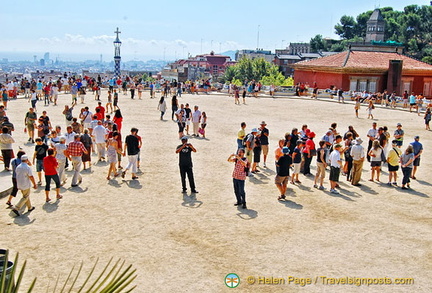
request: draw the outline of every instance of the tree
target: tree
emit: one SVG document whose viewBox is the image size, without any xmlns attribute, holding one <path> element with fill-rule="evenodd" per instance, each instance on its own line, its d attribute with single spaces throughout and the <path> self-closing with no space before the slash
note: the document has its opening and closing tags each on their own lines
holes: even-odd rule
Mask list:
<svg viewBox="0 0 432 293">
<path fill-rule="evenodd" d="M 354 37 L 355 35 L 355 28 L 356 22 L 352 16 L 349 16 L 346 15 L 342 16 L 339 23 L 335 25 L 335 33 L 339 35 L 342 39 L 350 39 Z"/>
<path fill-rule="evenodd" d="M 327 51 L 327 44 L 324 40 L 322 36 L 322 35 L 319 34 L 312 38 L 311 37 L 310 43 L 311 51 L 315 53 L 321 51 Z"/>
<path fill-rule="evenodd" d="M 225 82 L 230 82 L 239 85 L 243 84 L 245 80 L 250 81 L 250 80 L 261 81 L 263 84 L 268 85 L 273 84 L 277 86 L 282 85 L 286 85 L 290 82 L 283 75 L 279 70 L 278 66 L 264 60 L 264 58 L 260 58 L 250 59 L 244 56 L 236 65 L 228 67 L 225 72 L 222 79 Z"/>
<path fill-rule="evenodd" d="M 420 59 L 430 56 L 432 57 L 432 51 L 426 49 L 432 42 L 432 6 L 428 5 L 418 6 L 420 5 L 408 5 L 401 11 L 396 11 L 391 7 L 385 7 L 380 10 L 385 22 L 385 40 L 399 42 L 405 44 L 405 53 L 413 57 Z M 335 27 L 335 32 L 340 36 L 341 40 L 330 48 L 331 51 L 341 51 L 346 49 L 349 42 L 353 40 L 358 40 L 363 41 L 366 34 L 367 23 L 373 11 L 367 11 L 360 14 L 354 19 L 354 17 L 345 15 L 341 17 L 340 21 Z"/>
</svg>

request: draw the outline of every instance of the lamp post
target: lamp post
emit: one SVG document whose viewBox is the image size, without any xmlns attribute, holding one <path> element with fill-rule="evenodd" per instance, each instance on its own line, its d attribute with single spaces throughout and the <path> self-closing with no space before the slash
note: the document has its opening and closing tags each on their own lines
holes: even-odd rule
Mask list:
<svg viewBox="0 0 432 293">
<path fill-rule="evenodd" d="M 116 33 L 116 38 L 114 42 L 115 52 L 114 59 L 115 65 L 114 76 L 119 77 L 120 77 L 121 74 L 120 67 L 121 58 L 120 53 L 121 42 L 119 39 L 119 35 L 121 32 L 120 33 L 118 26 L 116 30 L 114 33 Z"/>
</svg>

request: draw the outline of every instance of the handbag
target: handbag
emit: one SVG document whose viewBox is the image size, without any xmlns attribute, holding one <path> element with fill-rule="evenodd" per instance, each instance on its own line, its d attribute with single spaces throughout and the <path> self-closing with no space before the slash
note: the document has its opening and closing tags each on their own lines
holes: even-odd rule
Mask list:
<svg viewBox="0 0 432 293">
<path fill-rule="evenodd" d="M 199 128 L 198 131 L 199 134 L 203 135 L 204 133 L 204 129 L 203 128 Z"/>
</svg>

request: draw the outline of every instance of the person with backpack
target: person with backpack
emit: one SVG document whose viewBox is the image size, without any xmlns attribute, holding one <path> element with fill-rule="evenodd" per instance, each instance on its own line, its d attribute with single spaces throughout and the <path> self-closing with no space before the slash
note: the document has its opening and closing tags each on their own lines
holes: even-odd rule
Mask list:
<svg viewBox="0 0 432 293">
<path fill-rule="evenodd" d="M 399 168 L 399 159 L 402 153 L 399 146 L 398 145 L 398 141 L 393 139 L 392 144 L 392 148 L 388 153 L 387 161 L 388 165 L 389 177 L 389 182 L 386 184 L 390 186 L 392 185 L 397 186 L 397 172 Z"/>
<path fill-rule="evenodd" d="M 232 174 L 233 180 L 234 191 L 237 201 L 233 206 L 239 206 L 241 205 L 243 209 L 247 209 L 246 202 L 245 183 L 246 177 L 249 171 L 249 163 L 248 159 L 244 157 L 245 153 L 245 149 L 241 148 L 237 151 L 237 154 L 231 154 L 228 159 L 228 162 L 234 162 L 235 164 L 234 169 Z"/>
<path fill-rule="evenodd" d="M 257 128 L 253 128 L 250 133 L 245 136 L 243 140 L 243 144 L 245 149 L 247 161 L 251 162 L 253 161 L 253 150 L 255 146 L 255 136 L 256 136 L 258 132 Z"/>
</svg>

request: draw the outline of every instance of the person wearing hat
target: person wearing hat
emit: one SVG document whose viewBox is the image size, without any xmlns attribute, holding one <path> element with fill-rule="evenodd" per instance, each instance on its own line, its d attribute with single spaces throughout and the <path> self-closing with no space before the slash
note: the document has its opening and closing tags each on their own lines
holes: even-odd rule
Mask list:
<svg viewBox="0 0 432 293">
<path fill-rule="evenodd" d="M 12 211 L 18 216 L 20 216 L 20 210 L 25 204 L 29 212 L 34 211 L 35 207 L 31 205 L 30 198 L 29 199 L 31 186 L 32 187 L 37 190 L 37 186 L 33 175 L 32 170 L 28 164 L 28 160 L 29 160 L 27 155 L 21 155 L 21 164 L 18 165 L 15 171 L 16 173 L 17 187 L 21 192 L 23 197 L 20 200 L 13 208 Z"/>
<path fill-rule="evenodd" d="M 266 168 L 266 163 L 267 157 L 269 150 L 268 145 L 269 147 L 269 141 L 268 137 L 269 135 L 269 131 L 266 127 L 267 123 L 266 125 L 265 121 L 262 121 L 259 129 L 257 129 L 261 132 L 260 137 L 261 147 L 263 155 L 263 167 Z"/>
<path fill-rule="evenodd" d="M 399 159 L 402 153 L 398 144 L 397 140 L 393 140 L 392 143 L 392 148 L 388 153 L 387 159 L 389 175 L 389 182 L 386 184 L 390 186 L 393 185 L 397 186 L 397 172 L 399 168 Z"/>
<path fill-rule="evenodd" d="M 192 160 L 191 153 L 196 151 L 192 144 L 188 143 L 188 139 L 185 135 L 181 138 L 182 144 L 177 147 L 176 152 L 179 156 L 179 165 L 182 187 L 182 192 L 185 193 L 187 192 L 186 181 L 186 175 L 188 178 L 189 184 L 192 193 L 198 193 L 195 185 L 193 171 L 193 165 Z"/>
<path fill-rule="evenodd" d="M 310 171 L 310 167 L 312 160 L 313 156 L 317 155 L 316 154 L 316 148 L 313 139 L 317 135 L 313 132 L 309 132 L 308 134 L 308 138 L 305 143 L 305 146 L 302 151 L 303 156 L 304 160 L 303 172 L 302 172 L 305 176 L 310 175 L 312 175 Z"/>
<path fill-rule="evenodd" d="M 253 128 L 250 133 L 245 136 L 244 141 L 245 139 L 245 145 L 246 157 L 248 161 L 249 162 L 253 162 L 253 150 L 255 146 L 255 137 L 257 134 L 258 133 L 258 129 L 257 128 Z"/>
<path fill-rule="evenodd" d="M 421 143 L 419 141 L 420 137 L 419 136 L 415 136 L 414 138 L 414 142 L 409 143 L 413 146 L 414 157 L 413 168 L 413 170 L 411 176 L 412 179 L 416 179 L 415 175 L 417 170 L 417 168 L 420 164 L 420 157 L 423 151 L 423 147 Z"/>
<path fill-rule="evenodd" d="M 277 164 L 277 174 L 275 178 L 275 183 L 277 187 L 280 192 L 280 197 L 279 195 L 278 200 L 282 200 L 286 198 L 287 185 L 289 176 L 289 168 L 291 164 L 292 161 L 290 156 L 289 155 L 289 148 L 285 146 L 282 149 L 283 156 L 278 159 Z"/>
<path fill-rule="evenodd" d="M 361 186 L 360 182 L 363 164 L 365 156 L 365 150 L 363 146 L 361 145 L 363 141 L 362 140 L 361 138 L 355 138 L 355 143 L 351 148 L 350 152 L 350 156 L 351 156 L 353 161 L 352 162 L 353 165 L 352 170 L 351 181 L 352 185 L 357 186 Z"/>
<path fill-rule="evenodd" d="M 394 138 L 398 141 L 398 145 L 400 148 L 403 144 L 404 130 L 403 131 L 401 123 L 397 123 L 397 128 L 394 133 Z"/>
</svg>

